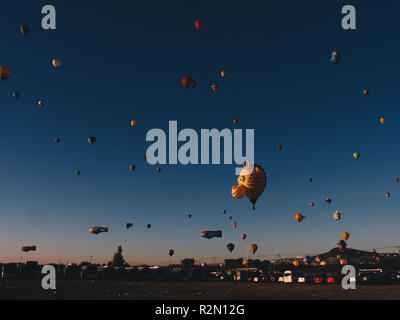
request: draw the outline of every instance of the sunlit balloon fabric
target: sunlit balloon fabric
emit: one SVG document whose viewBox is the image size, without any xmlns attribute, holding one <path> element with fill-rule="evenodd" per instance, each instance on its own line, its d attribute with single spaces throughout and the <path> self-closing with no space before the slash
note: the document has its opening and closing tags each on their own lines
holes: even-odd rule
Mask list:
<svg viewBox="0 0 400 320">
<path fill-rule="evenodd" d="M 3 79 L 3 81 L 7 79 L 11 76 L 11 71 L 8 67 L 4 66 L 0 66 L 0 77 L 2 81 Z"/>
<path fill-rule="evenodd" d="M 249 161 L 244 165 L 244 167 L 242 170 L 238 179 L 238 185 L 232 187 L 232 196 L 236 199 L 241 199 L 245 194 L 253 206 L 253 210 L 255 209 L 255 205 L 258 199 L 264 191 L 266 184 L 266 175 L 264 169 L 257 165 L 252 166 Z"/>
</svg>

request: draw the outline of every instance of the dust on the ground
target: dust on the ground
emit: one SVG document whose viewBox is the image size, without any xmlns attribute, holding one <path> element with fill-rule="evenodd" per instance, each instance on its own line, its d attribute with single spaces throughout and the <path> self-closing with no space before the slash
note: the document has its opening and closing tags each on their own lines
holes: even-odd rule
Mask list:
<svg viewBox="0 0 400 320">
<path fill-rule="evenodd" d="M 355 290 L 344 290 L 341 285 L 333 284 L 292 284 L 270 283 L 246 283 L 224 282 L 163 282 L 117 281 L 95 280 L 90 281 L 76 280 L 57 280 L 56 290 L 45 290 L 41 288 L 41 279 L 29 280 L 13 279 L 15 280 L 0 280 L 0 299 L 147 299 L 165 299 L 190 300 L 207 299 L 211 300 L 226 299 L 252 299 L 341 299 L 400 299 L 400 285 L 358 285 Z"/>
</svg>

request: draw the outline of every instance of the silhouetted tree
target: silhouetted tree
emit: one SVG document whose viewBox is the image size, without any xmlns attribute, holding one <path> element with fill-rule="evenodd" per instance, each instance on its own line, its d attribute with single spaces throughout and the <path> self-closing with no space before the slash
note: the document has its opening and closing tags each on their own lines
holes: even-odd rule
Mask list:
<svg viewBox="0 0 400 320">
<path fill-rule="evenodd" d="M 114 254 L 112 264 L 113 267 L 124 267 L 125 263 L 125 261 L 122 255 L 122 247 L 120 246 L 118 246 L 117 252 Z"/>
<path fill-rule="evenodd" d="M 186 258 L 182 260 L 181 261 L 182 269 L 187 272 L 190 272 L 195 263 L 195 260 L 191 258 Z"/>
</svg>

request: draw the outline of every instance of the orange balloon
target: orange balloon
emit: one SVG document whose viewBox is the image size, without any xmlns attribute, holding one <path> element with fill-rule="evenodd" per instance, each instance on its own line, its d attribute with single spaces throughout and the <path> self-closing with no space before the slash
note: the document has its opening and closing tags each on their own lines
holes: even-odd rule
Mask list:
<svg viewBox="0 0 400 320">
<path fill-rule="evenodd" d="M 52 62 L 53 66 L 56 68 L 60 67 L 61 63 L 62 62 L 58 59 L 53 59 Z"/>
<path fill-rule="evenodd" d="M 385 118 L 380 118 L 380 120 L 381 124 L 385 124 L 386 120 Z"/>
<path fill-rule="evenodd" d="M 351 235 L 347 232 L 343 232 L 342 237 L 343 235 L 344 240 L 348 240 L 350 236 Z"/>
<path fill-rule="evenodd" d="M 295 217 L 296 221 L 301 222 L 305 217 L 300 213 L 296 213 Z"/>
<path fill-rule="evenodd" d="M 131 125 L 132 127 L 136 126 L 136 121 L 134 120 L 131 121 Z"/>
</svg>

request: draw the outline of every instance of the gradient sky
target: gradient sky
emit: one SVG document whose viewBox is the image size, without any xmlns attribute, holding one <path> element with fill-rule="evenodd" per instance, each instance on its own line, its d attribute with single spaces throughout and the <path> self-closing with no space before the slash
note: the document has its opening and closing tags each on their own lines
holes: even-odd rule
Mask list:
<svg viewBox="0 0 400 320">
<path fill-rule="evenodd" d="M 343 231 L 350 232 L 349 247 L 367 249 L 399 244 L 400 218 L 400 185 L 393 181 L 399 175 L 399 55 L 400 3 L 396 1 L 314 1 L 234 2 L 230 1 L 196 2 L 154 1 L 150 3 L 127 1 L 21 1 L 1 0 L 0 5 L 1 65 L 8 66 L 14 74 L 0 86 L 0 261 L 25 260 L 79 262 L 93 256 L 93 262 L 108 262 L 119 244 L 123 246 L 125 259 L 131 264 L 176 262 L 185 257 L 193 257 L 199 262 L 228 257 L 244 257 L 248 243 L 256 243 L 260 247 L 254 258 L 267 259 L 274 254 L 308 254 L 325 252 L 335 246 Z M 232 185 L 236 185 L 235 165 L 166 165 L 160 174 L 142 158 L 150 144 L 145 141 L 146 132 L 153 128 L 168 129 L 168 120 L 177 120 L 179 129 L 232 128 L 235 116 L 239 118 L 238 129 L 254 128 L 256 161 L 267 171 L 267 186 L 253 213 L 248 199 L 234 200 L 230 193 Z M 46 4 L 54 4 L 57 11 L 57 30 L 41 30 L 41 7 Z M 340 23 L 342 6 L 351 3 L 357 8 L 357 30 L 343 30 Z M 207 240 L 200 237 L 201 230 L 223 230 L 223 238 Z M 191 75 L 197 82 L 196 88 L 186 90 L 179 82 L 184 75 Z M 110 232 L 96 236 L 88 232 L 88 227 L 110 224 Z M 329 62 L 333 47 L 339 51 L 343 62 L 335 65 Z M 36 244 L 39 251 L 25 254 L 20 251 L 20 246 Z M 21 24 L 31 25 L 31 33 L 24 37 L 18 32 Z M 342 221 L 336 223 L 331 216 L 336 208 L 342 212 Z M 57 70 L 50 65 L 53 58 L 62 59 L 62 66 Z M 297 211 L 308 217 L 300 224 L 293 219 Z M 204 29 L 198 32 L 193 25 L 196 20 L 204 21 Z M 225 248 L 232 241 L 237 247 L 230 255 Z M 215 81 L 221 87 L 216 94 L 209 88 Z M 91 147 L 86 141 L 92 134 L 98 141 Z M 37 105 L 38 99 L 44 99 L 47 105 L 41 110 Z M 11 96 L 17 90 L 23 96 L 15 102 Z M 124 228 L 127 221 L 136 224 L 128 231 Z M 171 247 L 176 253 L 172 259 L 166 254 Z M 132 174 L 128 168 L 132 162 L 138 167 Z M 368 97 L 361 95 L 364 88 L 371 89 Z M 224 68 L 228 76 L 222 80 L 219 74 Z M 355 151 L 362 155 L 357 162 L 352 156 Z M 333 200 L 329 208 L 324 201 L 328 196 Z M 379 122 L 380 116 L 388 120 L 383 127 Z M 240 233 L 247 233 L 247 241 L 240 240 Z M 135 129 L 129 125 L 132 119 L 138 121 Z M 232 220 L 237 220 L 237 230 L 232 229 Z M 60 144 L 53 143 L 56 136 L 63 140 Z M 314 209 L 307 206 L 311 200 L 315 203 Z M 78 168 L 82 173 L 79 177 L 74 174 Z M 283 144 L 281 152 L 275 147 Z M 144 226 L 152 223 L 150 231 Z"/>
</svg>

